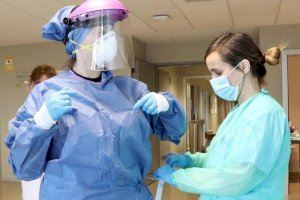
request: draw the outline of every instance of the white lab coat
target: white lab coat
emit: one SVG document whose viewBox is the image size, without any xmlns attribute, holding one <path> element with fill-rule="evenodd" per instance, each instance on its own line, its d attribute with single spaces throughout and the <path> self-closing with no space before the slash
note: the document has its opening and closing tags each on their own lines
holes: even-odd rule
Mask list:
<svg viewBox="0 0 300 200">
<path fill-rule="evenodd" d="M 40 186 L 43 179 L 43 176 L 41 176 L 41 177 L 35 180 L 31 181 L 22 181 L 22 199 L 25 200 L 39 200 L 39 196 Z"/>
</svg>

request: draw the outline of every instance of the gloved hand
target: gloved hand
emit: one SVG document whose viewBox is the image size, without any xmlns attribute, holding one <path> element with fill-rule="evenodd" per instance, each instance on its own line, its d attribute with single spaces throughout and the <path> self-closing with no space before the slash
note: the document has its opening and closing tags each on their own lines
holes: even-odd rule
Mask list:
<svg viewBox="0 0 300 200">
<path fill-rule="evenodd" d="M 71 100 L 70 96 L 77 93 L 75 93 L 68 89 L 63 89 L 51 95 L 46 99 L 45 104 L 48 111 L 52 119 L 55 121 L 59 119 L 61 117 L 66 113 L 72 111 Z"/>
<path fill-rule="evenodd" d="M 151 92 L 150 92 L 139 100 L 137 102 L 134 106 L 133 109 L 141 109 L 148 114 L 155 115 L 168 110 L 170 105 L 166 98 L 162 95 L 157 93 Z"/>
<path fill-rule="evenodd" d="M 173 168 L 168 165 L 165 165 L 159 168 L 153 173 L 153 177 L 156 179 L 161 179 L 171 185 L 173 185 L 172 182 L 171 175 L 176 171 Z"/>
<path fill-rule="evenodd" d="M 190 166 L 191 166 L 192 160 L 188 155 L 184 154 L 179 154 L 171 153 L 169 154 L 165 157 L 166 164 L 167 163 L 169 166 L 174 167 L 186 168 Z"/>
<path fill-rule="evenodd" d="M 72 95 L 76 95 L 76 93 L 71 91 L 67 89 L 64 89 L 52 94 L 48 97 L 46 99 L 40 110 L 35 114 L 34 119 L 36 125 L 45 130 L 49 130 L 52 126 L 56 124 L 56 121 L 66 113 L 71 111 L 72 109 L 70 96 Z"/>
</svg>

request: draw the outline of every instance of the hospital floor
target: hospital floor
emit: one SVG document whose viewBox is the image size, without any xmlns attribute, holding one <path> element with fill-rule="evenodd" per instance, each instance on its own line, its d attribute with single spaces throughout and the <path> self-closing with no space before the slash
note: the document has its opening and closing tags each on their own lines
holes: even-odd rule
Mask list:
<svg viewBox="0 0 300 200">
<path fill-rule="evenodd" d="M 0 200 L 21 200 L 21 184 L 16 182 L 2 181 L 0 183 Z M 197 200 L 197 197 L 193 195 L 187 194 L 185 194 L 166 185 L 165 185 L 163 193 L 163 200 Z M 300 198 L 300 183 L 293 183 L 291 184 L 290 185 L 290 195 L 288 200 L 299 200 Z M 155 194 L 156 188 L 156 184 L 153 184 L 149 186 L 150 189 L 154 196 Z"/>
</svg>

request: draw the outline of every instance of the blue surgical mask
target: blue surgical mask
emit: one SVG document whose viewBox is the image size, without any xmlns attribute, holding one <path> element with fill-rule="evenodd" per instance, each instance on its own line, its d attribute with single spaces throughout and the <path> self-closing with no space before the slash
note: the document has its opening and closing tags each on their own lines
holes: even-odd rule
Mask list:
<svg viewBox="0 0 300 200">
<path fill-rule="evenodd" d="M 228 101 L 237 101 L 239 92 L 239 85 L 243 79 L 243 78 L 240 80 L 236 86 L 232 86 L 229 81 L 228 78 L 229 75 L 239 66 L 241 62 L 240 63 L 236 65 L 232 71 L 226 76 L 224 75 L 210 80 L 210 83 L 216 95 L 221 98 Z"/>
</svg>

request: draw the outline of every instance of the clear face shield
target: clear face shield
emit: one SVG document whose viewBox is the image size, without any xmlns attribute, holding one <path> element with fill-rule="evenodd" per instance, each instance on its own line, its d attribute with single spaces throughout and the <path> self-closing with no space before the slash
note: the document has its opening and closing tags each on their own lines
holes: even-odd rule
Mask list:
<svg viewBox="0 0 300 200">
<path fill-rule="evenodd" d="M 103 10 L 85 14 L 82 19 L 78 18 L 73 24 L 74 34 L 78 34 L 77 41 L 70 40 L 76 47 L 75 51 L 77 64 L 83 65 L 95 71 L 104 71 L 121 69 L 128 67 L 130 68 L 134 66 L 134 60 L 131 35 L 129 29 L 129 24 L 127 19 L 120 20 L 119 18 L 121 10 Z"/>
</svg>

